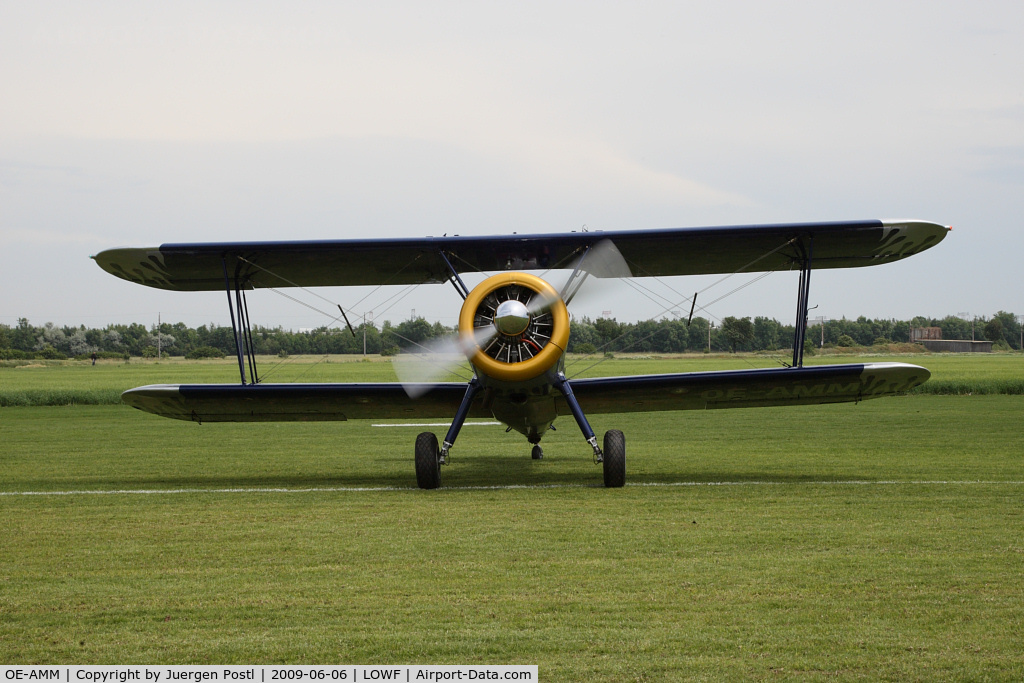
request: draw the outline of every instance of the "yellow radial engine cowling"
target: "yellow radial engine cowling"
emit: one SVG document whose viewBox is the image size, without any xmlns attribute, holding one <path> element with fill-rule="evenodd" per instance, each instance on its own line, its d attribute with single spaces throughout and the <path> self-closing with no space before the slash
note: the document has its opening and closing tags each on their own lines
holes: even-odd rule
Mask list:
<svg viewBox="0 0 1024 683">
<path fill-rule="evenodd" d="M 564 352 L 569 338 L 569 318 L 565 304 L 552 286 L 537 276 L 519 272 L 507 272 L 492 276 L 478 285 L 465 300 L 459 317 L 459 332 L 470 360 L 477 370 L 488 377 L 508 382 L 525 381 L 539 376 L 556 364 Z M 504 332 L 495 325 L 494 319 L 500 305 L 507 301 L 518 301 L 530 308 L 530 302 L 534 301 L 534 308 L 542 309 L 529 314 L 522 330 L 516 331 L 506 324 Z M 545 303 L 537 307 L 537 297 Z"/>
</svg>

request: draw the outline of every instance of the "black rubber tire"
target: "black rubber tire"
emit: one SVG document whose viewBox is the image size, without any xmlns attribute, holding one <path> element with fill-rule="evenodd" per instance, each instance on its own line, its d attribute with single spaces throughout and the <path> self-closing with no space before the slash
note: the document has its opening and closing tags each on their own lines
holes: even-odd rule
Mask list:
<svg viewBox="0 0 1024 683">
<path fill-rule="evenodd" d="M 417 483 L 420 489 L 437 489 L 440 485 L 440 470 L 438 441 L 436 435 L 431 432 L 423 432 L 417 436 L 415 448 L 415 463 Z"/>
<path fill-rule="evenodd" d="M 531 458 L 534 460 L 538 460 L 543 458 L 543 452 L 542 448 L 538 445 L 534 445 L 531 452 Z"/>
<path fill-rule="evenodd" d="M 626 461 L 625 440 L 623 432 L 619 430 L 609 430 L 604 434 L 603 465 L 604 486 L 611 488 L 624 486 L 626 475 Z"/>
</svg>

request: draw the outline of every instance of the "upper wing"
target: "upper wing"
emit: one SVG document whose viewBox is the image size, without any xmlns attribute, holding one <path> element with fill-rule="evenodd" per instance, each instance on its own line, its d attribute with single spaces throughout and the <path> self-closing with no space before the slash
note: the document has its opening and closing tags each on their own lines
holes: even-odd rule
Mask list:
<svg viewBox="0 0 1024 683">
<path fill-rule="evenodd" d="M 949 229 L 936 223 L 915 220 L 861 221 L 622 231 L 464 237 L 460 236 L 394 239 L 166 244 L 156 248 L 123 248 L 106 250 L 93 257 L 103 269 L 126 280 L 168 290 L 191 291 L 224 289 L 228 280 L 262 287 L 371 285 L 443 282 L 451 276 L 446 259 L 460 272 L 497 272 L 507 270 L 542 270 L 567 266 L 582 249 L 609 238 L 623 255 L 635 277 L 784 270 L 812 255 L 814 268 L 856 267 L 892 262 L 917 253 L 940 242 Z"/>
<path fill-rule="evenodd" d="M 584 411 L 589 414 L 812 404 L 857 401 L 905 392 L 929 379 L 930 373 L 922 367 L 899 363 L 879 363 L 671 374 L 572 380 L 572 389 Z M 435 418 L 452 419 L 466 390 L 466 383 L 442 383 L 418 399 L 410 399 L 400 383 L 364 384 L 151 385 L 124 392 L 123 401 L 136 408 L 167 417 L 200 422 L 300 421 L 404 418 L 412 419 Z M 468 417 L 491 417 L 481 396 L 474 402 Z M 572 415 L 561 397 L 555 398 L 558 415 Z"/>
</svg>

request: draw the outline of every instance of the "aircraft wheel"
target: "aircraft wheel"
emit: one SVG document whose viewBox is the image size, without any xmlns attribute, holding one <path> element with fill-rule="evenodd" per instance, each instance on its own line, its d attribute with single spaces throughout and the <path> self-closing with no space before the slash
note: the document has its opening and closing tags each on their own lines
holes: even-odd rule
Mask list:
<svg viewBox="0 0 1024 683">
<path fill-rule="evenodd" d="M 531 458 L 534 460 L 538 460 L 543 458 L 543 452 L 542 448 L 538 445 L 534 445 L 531 452 Z"/>
<path fill-rule="evenodd" d="M 424 432 L 417 436 L 415 448 L 415 463 L 417 483 L 420 489 L 437 489 L 440 485 L 440 473 L 439 450 L 437 438 L 433 432 Z"/>
<path fill-rule="evenodd" d="M 606 487 L 624 487 L 626 472 L 625 449 L 625 441 L 623 432 L 619 430 L 609 430 L 604 434 L 603 467 L 604 483 Z"/>
</svg>

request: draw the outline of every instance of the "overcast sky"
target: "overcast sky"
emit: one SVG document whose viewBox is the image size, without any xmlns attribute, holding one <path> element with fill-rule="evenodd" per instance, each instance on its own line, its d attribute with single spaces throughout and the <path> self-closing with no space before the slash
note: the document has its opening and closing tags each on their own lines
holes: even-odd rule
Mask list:
<svg viewBox="0 0 1024 683">
<path fill-rule="evenodd" d="M 345 238 L 623 229 L 872 218 L 921 218 L 955 227 L 941 245 L 909 260 L 876 268 L 817 272 L 812 279 L 812 316 L 899 318 L 1024 311 L 1020 274 L 1024 243 L 1024 2 L 598 3 L 545 2 L 450 2 L 160 3 L 0 2 L 0 323 L 105 325 L 114 322 L 229 323 L 223 293 L 167 293 L 130 284 L 104 273 L 88 257 L 105 248 L 191 241 Z M 394 303 L 395 290 L 358 290 L 328 289 L 329 300 L 397 322 L 415 313 L 454 325 L 461 301 L 452 287 L 434 284 Z M 791 323 L 795 313 L 796 276 L 777 273 L 710 306 L 711 315 L 767 315 Z M 592 293 L 573 313 L 633 320 L 663 311 L 622 284 Z M 331 321 L 270 293 L 249 300 L 255 323 L 297 329 Z M 753 279 L 739 275 L 700 296 L 708 302 Z M 692 293 L 710 281 L 674 279 L 652 285 Z"/>
</svg>

